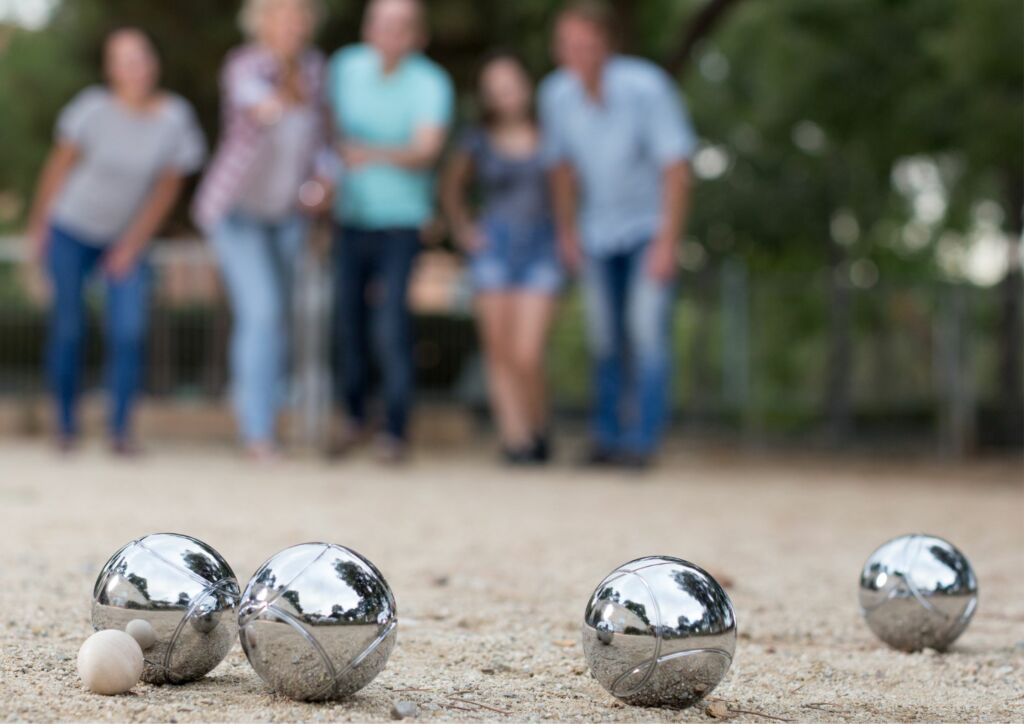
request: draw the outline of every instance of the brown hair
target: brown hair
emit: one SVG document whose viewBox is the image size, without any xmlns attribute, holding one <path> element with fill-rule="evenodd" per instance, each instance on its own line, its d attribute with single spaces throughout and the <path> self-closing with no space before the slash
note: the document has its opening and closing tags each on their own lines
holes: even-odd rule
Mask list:
<svg viewBox="0 0 1024 724">
<path fill-rule="evenodd" d="M 559 21 L 570 18 L 582 21 L 594 27 L 603 34 L 610 44 L 615 44 L 617 40 L 617 16 L 611 5 L 603 0 L 571 0 L 561 11 L 557 17 Z"/>
<path fill-rule="evenodd" d="M 532 83 L 533 76 L 523 56 L 513 50 L 501 48 L 490 51 L 483 58 L 478 66 L 476 76 L 476 85 L 479 101 L 480 124 L 485 128 L 490 129 L 496 125 L 498 119 L 492 109 L 488 107 L 482 91 L 483 78 L 488 68 L 497 62 L 510 62 L 517 66 L 526 78 Z M 531 102 L 528 112 L 528 118 L 532 123 L 537 123 L 535 104 Z"/>
<path fill-rule="evenodd" d="M 151 31 L 145 28 L 134 25 L 115 25 L 104 32 L 96 49 L 95 56 L 101 68 L 105 66 L 108 51 L 113 39 L 122 34 L 134 34 L 144 39 L 157 62 L 163 64 L 163 51 L 160 43 Z"/>
</svg>

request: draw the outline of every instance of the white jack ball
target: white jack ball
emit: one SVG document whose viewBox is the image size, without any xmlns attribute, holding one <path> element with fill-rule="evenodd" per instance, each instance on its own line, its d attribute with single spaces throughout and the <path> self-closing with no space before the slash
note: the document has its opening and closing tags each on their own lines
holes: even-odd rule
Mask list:
<svg viewBox="0 0 1024 724">
<path fill-rule="evenodd" d="M 126 632 L 112 629 L 97 632 L 88 638 L 83 644 L 78 654 L 77 665 L 80 678 L 87 689 L 95 693 L 106 695 L 122 694 L 133 688 L 140 680 L 144 664 L 142 650 L 136 640 Z"/>
<path fill-rule="evenodd" d="M 138 644 L 140 648 L 144 651 L 152 647 L 156 642 L 157 638 L 156 633 L 152 625 L 147 621 L 143 619 L 134 619 L 126 625 L 125 630 Z"/>
</svg>

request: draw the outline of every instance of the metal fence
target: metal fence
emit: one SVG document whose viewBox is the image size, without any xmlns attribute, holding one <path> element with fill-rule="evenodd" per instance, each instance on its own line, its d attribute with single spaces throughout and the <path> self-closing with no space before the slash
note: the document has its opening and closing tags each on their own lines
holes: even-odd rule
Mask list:
<svg viewBox="0 0 1024 724">
<path fill-rule="evenodd" d="M 683 276 L 675 321 L 677 374 L 671 395 L 677 423 L 691 432 L 737 435 L 754 440 L 823 439 L 827 430 L 844 441 L 918 443 L 958 455 L 999 437 L 997 411 L 1001 402 L 997 381 L 998 301 L 995 290 L 941 283 L 878 283 L 869 288 L 848 287 L 849 311 L 845 325 L 845 359 L 835 359 L 835 332 L 828 276 L 752 276 L 736 261 Z M 226 390 L 227 341 L 231 322 L 208 250 L 200 241 L 159 243 L 153 256 L 158 278 L 148 345 L 147 394 L 165 400 L 222 399 Z M 467 289 L 454 258 L 437 253 L 422 263 L 412 293 L 417 316 L 416 355 L 419 390 L 428 399 L 483 410 L 485 387 Z M 302 267 L 295 303 L 293 358 L 295 402 L 301 413 L 303 436 L 321 436 L 331 406 L 330 277 L 324 255 L 314 246 Z M 21 246 L 11 239 L 0 241 L 0 398 L 43 396 L 42 360 L 46 331 L 46 309 L 29 301 L 18 279 Z M 550 380 L 556 407 L 564 417 L 578 416 L 586 409 L 589 395 L 588 361 L 578 294 L 567 293 L 550 346 Z M 87 387 L 100 384 L 103 357 L 100 296 L 90 303 L 90 332 L 84 361 Z M 843 364 L 844 425 L 835 427 L 835 367 Z"/>
</svg>

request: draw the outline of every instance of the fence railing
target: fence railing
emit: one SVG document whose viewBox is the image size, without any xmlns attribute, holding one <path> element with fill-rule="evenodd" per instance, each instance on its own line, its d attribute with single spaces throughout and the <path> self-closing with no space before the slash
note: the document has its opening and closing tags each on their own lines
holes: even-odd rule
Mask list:
<svg viewBox="0 0 1024 724">
<path fill-rule="evenodd" d="M 676 317 L 676 380 L 671 395 L 677 421 L 689 431 L 737 434 L 756 441 L 815 436 L 838 429 L 844 441 L 929 441 L 945 453 L 962 454 L 997 436 L 1000 390 L 997 382 L 998 300 L 995 290 L 942 283 L 878 283 L 870 289 L 847 287 L 850 308 L 845 329 L 835 329 L 828 276 L 751 275 L 738 261 L 731 261 L 683 276 Z M 148 345 L 147 393 L 168 400 L 187 398 L 221 399 L 226 393 L 227 342 L 231 318 L 220 291 L 212 256 L 202 242 L 177 240 L 157 243 L 152 256 L 158 279 Z M 433 251 L 423 256 L 410 294 L 417 314 L 416 358 L 419 390 L 431 398 L 483 409 L 485 385 L 466 284 L 455 256 Z M 330 274 L 321 244 L 313 244 L 301 267 L 294 312 L 293 360 L 295 401 L 305 439 L 321 437 L 330 412 L 332 367 Z M 22 247 L 13 239 L 0 239 L 0 397 L 43 395 L 42 358 L 46 332 L 46 309 L 30 300 L 17 280 Z M 558 410 L 567 416 L 583 413 L 589 400 L 588 361 L 579 296 L 567 293 L 551 342 L 549 363 L 552 393 Z M 85 355 L 86 385 L 97 386 L 101 378 L 102 352 L 99 298 L 91 302 L 89 343 Z M 843 364 L 842 393 L 848 401 L 842 426 L 833 425 L 836 364 Z M 846 359 L 836 360 L 836 349 L 846 349 Z M 846 335 L 845 344 L 836 346 L 837 335 Z"/>
</svg>

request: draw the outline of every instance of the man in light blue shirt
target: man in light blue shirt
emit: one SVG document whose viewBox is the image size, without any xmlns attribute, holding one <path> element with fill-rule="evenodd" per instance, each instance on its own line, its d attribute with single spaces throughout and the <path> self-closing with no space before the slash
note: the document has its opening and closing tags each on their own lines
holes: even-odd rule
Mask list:
<svg viewBox="0 0 1024 724">
<path fill-rule="evenodd" d="M 338 342 L 342 372 L 339 385 L 349 418 L 337 451 L 345 451 L 361 436 L 367 423 L 366 392 L 370 377 L 370 337 L 374 339 L 380 359 L 386 417 L 386 433 L 381 439 L 380 458 L 393 463 L 404 457 L 413 385 L 411 318 L 407 303 L 409 278 L 420 243 L 420 229 L 433 217 L 433 172 L 443 148 L 453 112 L 453 88 L 447 73 L 421 53 L 427 39 L 425 10 L 420 0 L 371 0 L 363 26 L 364 43 L 340 49 L 330 61 L 328 93 L 346 169 L 335 204 L 335 257 Z"/>
<path fill-rule="evenodd" d="M 595 363 L 595 409 L 589 463 L 646 466 L 656 451 L 670 408 L 671 359 L 671 322 L 677 247 L 683 232 L 689 197 L 690 175 L 688 162 L 697 142 L 682 99 L 668 74 L 645 60 L 612 54 L 612 14 L 601 2 L 589 1 L 570 5 L 559 17 L 555 33 L 556 56 L 561 67 L 546 79 L 540 90 L 540 112 L 550 164 L 560 248 L 567 265 L 581 273 L 587 313 L 588 331 Z"/>
</svg>

